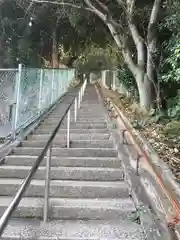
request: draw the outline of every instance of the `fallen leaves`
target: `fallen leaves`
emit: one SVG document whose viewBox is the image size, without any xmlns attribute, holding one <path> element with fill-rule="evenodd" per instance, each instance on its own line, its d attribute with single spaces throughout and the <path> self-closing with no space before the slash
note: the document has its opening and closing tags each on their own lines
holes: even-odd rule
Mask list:
<svg viewBox="0 0 180 240">
<path fill-rule="evenodd" d="M 162 160 L 167 163 L 172 171 L 175 175 L 178 181 L 180 178 L 180 130 L 179 132 L 180 126 L 180 122 L 176 121 L 177 127 L 173 122 L 168 123 L 164 123 L 151 121 L 151 119 L 143 110 L 139 108 L 137 104 L 132 101 L 132 99 L 126 97 L 118 93 L 111 90 L 103 89 L 104 94 L 107 98 L 106 101 L 112 100 L 125 114 L 131 123 L 133 127 L 139 130 L 145 138 L 152 146 L 156 151 Z"/>
</svg>

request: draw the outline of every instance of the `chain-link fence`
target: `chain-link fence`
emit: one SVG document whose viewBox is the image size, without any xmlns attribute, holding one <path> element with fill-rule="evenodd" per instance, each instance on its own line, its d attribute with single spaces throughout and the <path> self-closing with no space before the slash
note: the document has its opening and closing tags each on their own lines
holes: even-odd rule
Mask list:
<svg viewBox="0 0 180 240">
<path fill-rule="evenodd" d="M 115 90 L 118 88 L 118 82 L 119 84 L 118 77 L 118 71 L 114 70 L 115 71 L 111 70 L 106 70 L 102 71 L 101 75 L 101 79 L 102 83 L 104 86 L 104 87 Z"/>
<path fill-rule="evenodd" d="M 14 134 L 15 130 L 16 130 L 27 124 L 36 118 L 46 109 L 52 104 L 67 91 L 68 88 L 74 77 L 74 69 L 46 69 L 26 68 L 19 64 L 19 69 L 0 70 L 0 137 L 6 137 L 9 133 Z"/>
<path fill-rule="evenodd" d="M 12 110 L 10 106 L 12 105 L 14 100 L 15 84 L 18 74 L 18 69 L 0 69 L 0 144 L 1 144 L 6 136 L 11 132 L 12 128 L 12 114 L 11 110 Z"/>
<path fill-rule="evenodd" d="M 128 88 L 121 82 L 121 78 L 120 73 L 118 70 L 104 70 L 103 72 L 102 70 L 101 80 L 104 87 L 114 90 L 118 91 L 120 93 L 125 95 L 129 97 L 132 96 L 137 98 L 138 97 L 137 92 L 134 88 Z"/>
</svg>

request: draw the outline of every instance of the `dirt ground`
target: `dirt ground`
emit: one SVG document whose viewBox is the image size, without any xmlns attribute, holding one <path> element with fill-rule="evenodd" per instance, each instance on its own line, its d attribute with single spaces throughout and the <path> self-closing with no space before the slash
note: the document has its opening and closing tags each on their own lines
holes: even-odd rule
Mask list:
<svg viewBox="0 0 180 240">
<path fill-rule="evenodd" d="M 104 95 L 112 100 L 119 108 L 129 120 L 135 129 L 139 130 L 141 133 L 148 141 L 153 147 L 161 158 L 167 163 L 175 175 L 178 181 L 180 181 L 180 122 L 175 121 L 173 120 L 168 122 L 162 123 L 157 123 L 153 121 L 152 117 L 147 116 L 139 107 L 137 103 L 133 102 L 133 100 L 128 98 L 123 95 L 119 94 L 118 92 L 102 88 Z"/>
</svg>

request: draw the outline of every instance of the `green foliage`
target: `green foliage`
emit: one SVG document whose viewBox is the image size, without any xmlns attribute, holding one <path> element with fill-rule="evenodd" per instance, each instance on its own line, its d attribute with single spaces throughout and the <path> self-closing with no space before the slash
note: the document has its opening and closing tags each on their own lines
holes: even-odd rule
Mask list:
<svg viewBox="0 0 180 240">
<path fill-rule="evenodd" d="M 118 63 L 119 59 L 117 55 L 117 47 L 115 46 L 110 45 L 110 44 L 107 39 L 107 44 L 102 44 L 102 45 L 95 43 L 91 42 L 91 44 L 87 44 L 87 46 L 85 47 L 81 56 L 76 62 L 76 66 L 87 71 L 105 69 L 112 69 L 114 65 L 115 65 Z"/>
<path fill-rule="evenodd" d="M 161 46 L 162 58 L 160 68 L 159 77 L 161 89 L 164 94 L 167 101 L 167 114 L 169 118 L 180 119 L 180 93 L 177 92 L 180 87 L 180 2 L 175 0 L 170 8 L 169 8 L 164 22 L 161 23 L 160 28 L 160 39 L 162 39 L 162 48 Z"/>
<path fill-rule="evenodd" d="M 122 83 L 127 89 L 131 88 L 136 89 L 136 84 L 135 80 L 130 71 L 128 68 L 124 67 L 125 68 L 120 68 L 119 71 L 119 75 L 118 73 L 120 83 Z"/>
<path fill-rule="evenodd" d="M 180 83 L 180 36 L 175 36 L 177 37 L 172 37 L 172 38 L 166 48 L 167 57 L 164 63 L 164 72 L 163 72 L 161 77 L 162 81 L 163 81 L 170 84 L 171 83 L 175 82 Z"/>
<path fill-rule="evenodd" d="M 25 5 L 29 6 L 29 1 L 24 1 L 24 5 L 18 3 L 18 1 L 6 0 L 1 3 L 0 16 L 0 28 L 1 32 L 0 47 L 0 63 L 1 67 L 15 67 L 19 62 L 31 66 L 40 66 L 42 61 L 40 57 L 44 57 L 46 60 L 51 61 L 52 43 L 52 29 L 57 28 L 57 40 L 58 46 L 63 46 L 64 51 L 68 53 L 68 57 L 74 57 L 83 55 L 84 50 L 89 46 L 93 45 L 94 43 L 104 48 L 109 40 L 109 35 L 107 34 L 107 30 L 104 26 L 101 20 L 97 18 L 93 18 L 91 13 L 82 9 L 77 9 L 69 7 L 47 4 L 34 4 L 27 13 Z"/>
<path fill-rule="evenodd" d="M 172 6 L 169 10 L 168 14 L 165 19 L 165 20 L 160 26 L 160 34 L 163 35 L 166 31 L 166 37 L 163 41 L 162 43 L 162 47 L 163 51 L 162 50 L 164 60 L 163 61 L 161 65 L 161 81 L 169 84 L 180 83 L 180 33 L 179 35 L 180 29 L 180 2 L 175 0 Z"/>
<path fill-rule="evenodd" d="M 1 3 L 0 14 L 0 28 L 1 32 L 0 45 L 0 67 L 17 67 L 17 64 L 21 62 L 22 63 L 28 65 L 35 66 L 39 66 L 39 55 L 38 57 L 40 41 L 38 37 L 37 39 L 39 29 L 35 33 L 33 25 L 33 29 L 29 25 L 31 18 L 26 14 L 25 14 L 24 10 L 17 5 L 15 1 L 8 0 Z"/>
<path fill-rule="evenodd" d="M 180 120 L 180 91 L 179 94 L 175 97 L 168 100 L 168 116 L 172 118 L 174 118 L 178 120 Z"/>
<path fill-rule="evenodd" d="M 180 130 L 180 122 L 175 120 L 172 120 L 172 121 L 168 123 L 164 129 L 164 131 L 163 131 L 165 134 L 166 135 L 169 137 L 177 136 L 177 134 Z"/>
</svg>

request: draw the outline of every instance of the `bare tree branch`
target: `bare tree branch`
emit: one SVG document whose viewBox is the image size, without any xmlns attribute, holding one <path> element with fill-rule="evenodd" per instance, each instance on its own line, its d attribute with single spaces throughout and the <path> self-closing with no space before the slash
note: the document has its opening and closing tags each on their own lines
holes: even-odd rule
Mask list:
<svg viewBox="0 0 180 240">
<path fill-rule="evenodd" d="M 108 16 L 108 19 L 105 18 L 107 17 L 95 7 L 90 0 L 84 0 L 88 7 L 92 8 L 97 15 L 98 16 L 103 20 L 109 29 L 115 41 L 118 46 L 122 51 L 124 58 L 129 67 L 134 75 L 135 77 L 136 73 L 136 66 L 132 58 L 132 56 L 131 52 L 126 43 L 126 39 L 123 35 L 123 29 L 122 25 L 118 23 L 113 20 L 111 15 Z"/>
<path fill-rule="evenodd" d="M 127 17 L 128 14 L 127 13 L 127 10 L 125 2 L 122 0 L 116 0 L 118 4 L 122 7 L 123 11 Z"/>
<path fill-rule="evenodd" d="M 82 6 L 66 2 L 53 1 L 43 0 L 31 0 L 31 2 L 41 4 L 51 4 L 56 5 L 67 6 L 79 9 L 83 9 L 93 12 L 91 8 L 82 7 Z"/>
<path fill-rule="evenodd" d="M 91 10 L 99 17 L 105 22 L 106 20 L 106 15 L 104 14 L 93 5 L 90 0 L 84 0 L 84 1 Z"/>
<path fill-rule="evenodd" d="M 107 7 L 101 2 L 99 1 L 101 0 L 95 0 L 99 5 L 105 12 L 109 13 L 109 11 L 108 7 Z"/>
<path fill-rule="evenodd" d="M 126 14 L 128 26 L 129 26 L 129 29 L 137 50 L 137 60 L 139 67 L 141 67 L 143 70 L 145 63 L 144 47 L 144 43 L 142 37 L 141 37 L 136 25 L 134 24 L 133 17 L 134 10 L 135 4 L 135 0 L 126 0 L 126 10 L 124 10 Z M 118 2 L 122 3 L 122 0 L 118 0 Z"/>
<path fill-rule="evenodd" d="M 135 1 L 136 0 L 126 0 L 127 2 L 127 6 L 129 14 L 132 16 L 134 11 Z"/>
<path fill-rule="evenodd" d="M 156 50 L 156 46 L 157 36 L 156 30 L 157 26 L 156 27 L 158 20 L 158 12 L 159 12 L 162 1 L 163 0 L 154 0 L 154 2 L 151 13 L 148 26 L 147 41 L 147 68 L 146 70 L 148 78 L 152 81 L 153 81 L 154 77 L 154 73 L 156 66 L 153 65 L 153 55 Z"/>
<path fill-rule="evenodd" d="M 149 24 L 155 24 L 157 22 L 157 18 L 160 7 L 162 0 L 155 0 L 154 3 L 151 13 Z"/>
</svg>

